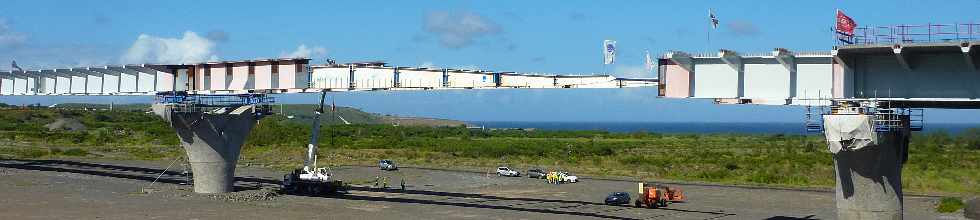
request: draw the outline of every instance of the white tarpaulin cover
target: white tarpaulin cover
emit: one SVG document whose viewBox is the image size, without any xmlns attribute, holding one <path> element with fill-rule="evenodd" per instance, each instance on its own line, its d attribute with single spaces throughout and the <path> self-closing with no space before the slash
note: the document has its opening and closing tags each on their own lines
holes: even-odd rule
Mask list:
<svg viewBox="0 0 980 220">
<path fill-rule="evenodd" d="M 877 144 L 877 137 L 872 126 L 871 117 L 867 115 L 823 115 L 824 125 L 824 131 L 830 152 L 837 153 L 843 150 L 845 151 L 858 150 L 865 147 Z"/>
</svg>

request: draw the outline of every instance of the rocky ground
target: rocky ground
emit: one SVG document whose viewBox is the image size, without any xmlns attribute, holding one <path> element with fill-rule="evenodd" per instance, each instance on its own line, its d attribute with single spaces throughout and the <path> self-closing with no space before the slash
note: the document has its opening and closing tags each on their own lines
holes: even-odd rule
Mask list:
<svg viewBox="0 0 980 220">
<path fill-rule="evenodd" d="M 282 174 L 261 168 L 241 167 L 237 171 L 236 193 L 205 195 L 195 194 L 177 165 L 163 173 L 169 162 L 144 161 L 0 160 L 0 215 L 0 219 L 307 219 L 311 218 L 326 219 L 835 219 L 833 192 L 808 191 L 692 184 L 671 184 L 685 190 L 690 200 L 659 209 L 636 208 L 624 206 L 609 206 L 602 204 L 604 196 L 613 191 L 630 192 L 635 198 L 636 182 L 629 181 L 586 179 L 574 184 L 550 185 L 541 180 L 522 177 L 499 177 L 484 173 L 447 170 L 404 168 L 398 171 L 379 171 L 373 167 L 344 167 L 331 170 L 338 177 L 354 185 L 348 194 L 326 197 L 282 195 L 276 190 Z M 958 219 L 957 214 L 943 215 L 932 211 L 937 198 L 908 196 L 905 200 L 906 219 Z M 374 178 L 379 175 L 388 177 L 392 186 L 386 189 L 374 186 Z M 399 182 L 406 179 L 407 190 L 400 190 Z"/>
</svg>

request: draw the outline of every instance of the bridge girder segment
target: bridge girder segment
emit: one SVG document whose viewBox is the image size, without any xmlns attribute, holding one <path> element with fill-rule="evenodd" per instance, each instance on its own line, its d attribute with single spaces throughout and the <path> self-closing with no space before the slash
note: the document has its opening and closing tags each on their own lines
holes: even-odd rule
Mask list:
<svg viewBox="0 0 980 220">
<path fill-rule="evenodd" d="M 86 74 L 75 71 L 72 69 L 56 69 L 54 74 L 59 74 L 68 78 L 69 84 L 68 90 L 68 94 L 88 94 L 88 78 Z M 76 93 L 74 87 L 78 84 L 74 81 L 77 76 L 83 79 L 81 83 L 82 85 L 82 89 L 81 93 Z"/>
<path fill-rule="evenodd" d="M 105 80 L 104 74 L 94 71 L 90 70 L 90 68 L 72 68 L 71 71 L 77 73 L 86 78 L 85 83 L 86 83 L 85 90 L 85 94 L 104 94 Z M 93 89 L 88 85 L 92 84 L 89 79 L 94 77 L 99 79 L 99 87 L 98 91 L 89 91 Z"/>
<path fill-rule="evenodd" d="M 112 95 L 121 94 L 122 82 L 122 73 L 114 70 L 110 69 L 108 65 L 104 67 L 92 67 L 86 68 L 86 70 L 103 74 L 102 79 L 103 77 L 103 84 L 102 93 L 108 95 Z M 116 79 L 116 83 L 114 92 L 106 93 L 105 89 L 106 87 L 105 76 L 114 76 Z"/>
</svg>

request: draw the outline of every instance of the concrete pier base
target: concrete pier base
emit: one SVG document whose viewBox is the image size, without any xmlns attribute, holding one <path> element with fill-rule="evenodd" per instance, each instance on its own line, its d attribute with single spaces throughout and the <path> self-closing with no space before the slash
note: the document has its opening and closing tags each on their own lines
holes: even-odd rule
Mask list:
<svg viewBox="0 0 980 220">
<path fill-rule="evenodd" d="M 907 116 L 904 121 L 904 128 L 894 129 L 886 132 L 876 131 L 866 123 L 871 123 L 869 115 L 824 115 L 825 131 L 830 149 L 833 153 L 836 175 L 836 200 L 839 219 L 903 219 L 903 201 L 901 179 L 901 172 L 903 164 L 907 157 L 907 151 L 910 131 Z"/>
<path fill-rule="evenodd" d="M 258 120 L 260 115 L 255 114 L 254 106 L 240 106 L 233 109 L 219 109 L 208 111 L 175 111 L 172 105 L 158 104 L 154 106 L 154 111 L 169 122 L 176 131 L 183 147 L 187 154 L 193 173 L 194 189 L 195 193 L 221 193 L 234 191 L 234 175 L 237 162 L 240 154 L 241 146 Z"/>
</svg>

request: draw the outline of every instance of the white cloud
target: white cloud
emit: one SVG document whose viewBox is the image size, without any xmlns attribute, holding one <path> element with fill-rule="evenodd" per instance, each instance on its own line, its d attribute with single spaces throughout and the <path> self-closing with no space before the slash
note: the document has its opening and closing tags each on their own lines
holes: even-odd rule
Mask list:
<svg viewBox="0 0 980 220">
<path fill-rule="evenodd" d="M 23 45 L 27 41 L 28 35 L 23 33 L 16 32 L 10 29 L 6 19 L 0 17 L 0 49 L 10 48 L 17 47 Z"/>
<path fill-rule="evenodd" d="M 466 65 L 458 66 L 454 67 L 454 69 L 469 70 L 480 70 L 479 66 L 474 65 L 470 64 L 472 65 Z"/>
<path fill-rule="evenodd" d="M 322 57 L 326 55 L 327 51 L 325 48 L 316 46 L 312 47 L 309 47 L 302 43 L 296 50 L 288 53 L 284 52 L 280 53 L 280 57 L 285 58 L 311 58 Z"/>
<path fill-rule="evenodd" d="M 446 47 L 456 49 L 468 46 L 476 40 L 482 37 L 497 34 L 501 32 L 501 27 L 492 21 L 477 14 L 463 11 L 465 12 L 431 12 L 426 15 L 424 19 L 423 30 L 438 35 L 442 45 Z"/>
<path fill-rule="evenodd" d="M 419 65 L 418 67 L 423 68 L 436 68 L 436 67 L 434 63 L 430 61 L 426 61 Z"/>
<path fill-rule="evenodd" d="M 657 77 L 650 71 L 646 70 L 643 65 L 630 65 L 620 64 L 615 66 L 611 75 L 619 77 L 636 78 L 648 78 Z"/>
<path fill-rule="evenodd" d="M 182 38 L 166 38 L 153 36 L 142 33 L 120 59 L 122 63 L 130 64 L 135 63 L 164 63 L 168 64 L 195 63 L 209 61 L 213 61 L 218 59 L 214 52 L 215 46 L 214 42 L 191 31 L 188 31 L 184 33 Z"/>
<path fill-rule="evenodd" d="M 230 35 L 228 32 L 221 30 L 213 30 L 206 33 L 205 32 L 205 37 L 210 40 L 217 42 L 228 42 L 230 39 Z"/>
<path fill-rule="evenodd" d="M 753 22 L 741 20 L 737 20 L 727 23 L 727 26 L 733 35 L 740 37 L 751 37 L 759 35 L 761 33 L 760 28 L 757 27 Z"/>
</svg>

